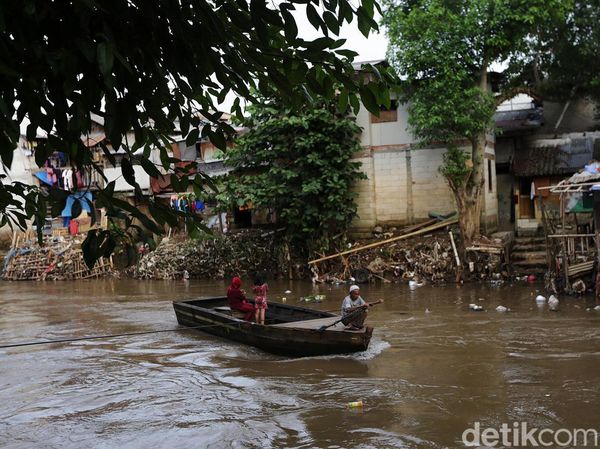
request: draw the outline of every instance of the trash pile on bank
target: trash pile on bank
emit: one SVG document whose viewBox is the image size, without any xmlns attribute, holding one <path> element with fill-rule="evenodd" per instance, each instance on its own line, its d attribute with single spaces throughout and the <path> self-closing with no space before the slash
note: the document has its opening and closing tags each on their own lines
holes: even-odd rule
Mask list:
<svg viewBox="0 0 600 449">
<path fill-rule="evenodd" d="M 166 238 L 161 241 L 155 251 L 143 255 L 136 265 L 127 270 L 127 274 L 137 279 L 179 279 L 186 278 L 219 279 L 236 275 L 252 278 L 257 271 L 268 273 L 267 277 L 273 279 L 281 275 L 277 246 L 275 242 L 275 231 L 269 231 L 254 229 L 248 229 L 207 238 L 203 240 L 194 240 L 177 237 Z"/>
<path fill-rule="evenodd" d="M 424 282 L 433 283 L 456 282 L 458 269 L 463 280 L 491 280 L 499 283 L 509 275 L 501 251 L 486 252 L 484 247 L 502 247 L 501 243 L 490 240 L 480 241 L 479 250 L 468 251 L 465 260 L 461 260 L 461 266 L 457 268 L 456 255 L 447 228 L 442 225 L 431 232 L 424 228 L 423 233 L 404 240 L 386 243 L 392 233 L 384 233 L 378 238 L 353 242 L 337 242 L 343 251 L 379 242 L 383 245 L 358 251 L 346 256 L 334 257 L 319 263 L 311 264 L 293 257 L 294 251 L 287 257 L 278 234 L 274 231 L 255 229 L 245 229 L 201 240 L 192 240 L 181 237 L 164 238 L 154 251 L 142 255 L 137 264 L 126 271 L 127 275 L 140 279 L 224 279 L 235 275 L 250 278 L 257 272 L 264 272 L 269 280 L 286 277 L 310 279 L 317 283 L 368 282 L 411 282 L 415 286 L 420 286 Z M 456 246 L 459 230 L 454 229 L 453 234 Z"/>
<path fill-rule="evenodd" d="M 81 246 L 84 236 L 57 235 L 44 237 L 43 245 L 39 245 L 36 235 L 30 233 L 16 237 L 5 258 L 2 273 L 2 279 L 7 280 L 66 280 L 95 278 L 114 275 L 112 258 L 100 258 L 91 270 L 87 266 L 84 261 Z"/>
<path fill-rule="evenodd" d="M 311 265 L 313 281 L 317 282 L 334 283 L 350 281 L 360 283 L 379 281 L 388 282 L 409 282 L 410 287 L 419 287 L 423 282 L 434 283 L 455 282 L 459 276 L 462 280 L 489 280 L 500 283 L 510 275 L 501 253 L 478 250 L 468 250 L 464 260 L 459 258 L 460 267 L 448 231 L 437 230 L 432 233 L 359 251 Z M 374 243 L 370 241 L 350 244 L 349 250 Z M 503 243 L 495 241 L 494 245 L 501 248 Z M 456 243 L 458 232 L 454 231 L 454 238 Z"/>
</svg>

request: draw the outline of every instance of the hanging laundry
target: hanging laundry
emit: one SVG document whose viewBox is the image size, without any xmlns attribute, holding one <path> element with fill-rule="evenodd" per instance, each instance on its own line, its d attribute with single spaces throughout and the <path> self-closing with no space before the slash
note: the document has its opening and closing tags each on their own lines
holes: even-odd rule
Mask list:
<svg viewBox="0 0 600 449">
<path fill-rule="evenodd" d="M 203 201 L 195 197 L 195 195 L 191 193 L 186 193 L 184 194 L 175 194 L 170 196 L 169 203 L 170 207 L 178 211 L 187 213 L 188 212 L 199 213 L 205 209 L 205 205 Z"/>
<path fill-rule="evenodd" d="M 63 170 L 62 174 L 63 182 L 65 190 L 73 190 L 73 171 L 69 168 L 70 169 Z"/>
<path fill-rule="evenodd" d="M 58 169 L 54 169 L 54 173 L 56 174 L 57 178 L 57 185 L 60 189 L 64 189 L 64 180 L 62 176 L 62 169 L 56 168 Z"/>
<path fill-rule="evenodd" d="M 69 224 L 69 233 L 70 235 L 74 235 L 78 234 L 79 230 L 79 224 L 77 220 L 71 220 Z"/>
<path fill-rule="evenodd" d="M 35 172 L 35 177 L 36 177 L 42 182 L 49 185 L 52 185 L 51 181 L 52 180 L 48 179 L 48 175 L 46 171 Z"/>
<path fill-rule="evenodd" d="M 77 187 L 80 188 L 84 187 L 85 185 L 83 181 L 82 173 L 78 170 L 75 173 L 77 183 Z"/>
</svg>

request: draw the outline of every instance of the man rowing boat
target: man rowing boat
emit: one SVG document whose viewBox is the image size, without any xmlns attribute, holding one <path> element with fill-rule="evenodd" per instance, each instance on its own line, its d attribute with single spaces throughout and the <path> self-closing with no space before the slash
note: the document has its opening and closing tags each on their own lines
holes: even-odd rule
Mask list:
<svg viewBox="0 0 600 449">
<path fill-rule="evenodd" d="M 356 285 L 352 285 L 349 289 L 349 295 L 344 298 L 341 310 L 342 318 L 342 322 L 348 330 L 359 330 L 363 328 L 364 322 L 367 316 L 368 308 L 372 306 L 360 296 L 360 288 Z"/>
</svg>

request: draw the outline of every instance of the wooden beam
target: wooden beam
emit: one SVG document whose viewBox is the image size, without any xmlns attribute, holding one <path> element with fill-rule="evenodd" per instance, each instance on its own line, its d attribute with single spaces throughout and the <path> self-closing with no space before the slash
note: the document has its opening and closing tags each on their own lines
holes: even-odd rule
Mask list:
<svg viewBox="0 0 600 449">
<path fill-rule="evenodd" d="M 595 237 L 595 234 L 552 234 L 547 236 L 549 238 L 577 237 Z"/>
<path fill-rule="evenodd" d="M 330 259 L 342 256 L 367 249 L 379 246 L 396 241 L 402 240 L 407 238 L 426 233 L 454 224 L 458 222 L 458 218 L 453 218 L 441 222 L 413 232 L 392 238 L 383 241 L 377 242 L 342 252 L 312 260 L 307 263 L 310 265 Z"/>
</svg>

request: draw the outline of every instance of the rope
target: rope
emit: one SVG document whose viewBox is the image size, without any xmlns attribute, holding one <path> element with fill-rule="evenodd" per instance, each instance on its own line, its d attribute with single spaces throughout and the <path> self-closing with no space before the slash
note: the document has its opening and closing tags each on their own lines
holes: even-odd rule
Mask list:
<svg viewBox="0 0 600 449">
<path fill-rule="evenodd" d="M 0 345 L 0 349 L 48 344 L 62 343 L 79 341 L 121 337 L 160 333 L 165 332 L 171 332 L 184 331 L 217 326 L 221 326 L 223 324 L 215 324 L 211 325 L 204 325 L 189 327 L 166 329 L 151 331 L 145 331 L 125 333 L 120 334 L 100 335 L 91 336 L 75 338 L 71 338 L 50 340 L 26 342 L 12 344 Z"/>
</svg>

